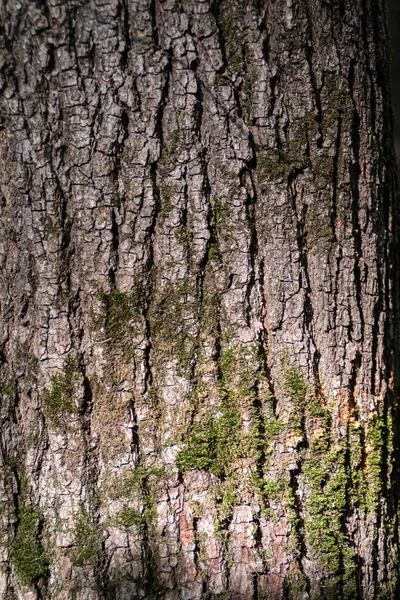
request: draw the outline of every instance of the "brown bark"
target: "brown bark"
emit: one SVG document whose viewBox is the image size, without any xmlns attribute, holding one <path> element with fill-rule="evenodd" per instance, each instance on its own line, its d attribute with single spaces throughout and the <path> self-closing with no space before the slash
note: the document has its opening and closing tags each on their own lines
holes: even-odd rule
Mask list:
<svg viewBox="0 0 400 600">
<path fill-rule="evenodd" d="M 182 599 L 393 599 L 398 597 L 397 352 L 398 340 L 396 254 L 398 225 L 389 87 L 387 37 L 384 0 L 276 0 L 244 2 L 233 0 L 66 0 L 3 0 L 0 5 L 1 25 L 1 282 L 1 495 L 1 598 L 78 600 L 149 598 Z"/>
</svg>

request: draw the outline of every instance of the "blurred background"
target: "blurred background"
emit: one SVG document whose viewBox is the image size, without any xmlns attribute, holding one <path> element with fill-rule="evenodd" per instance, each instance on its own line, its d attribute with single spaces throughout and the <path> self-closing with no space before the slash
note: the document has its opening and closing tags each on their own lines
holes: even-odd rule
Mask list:
<svg viewBox="0 0 400 600">
<path fill-rule="evenodd" d="M 395 118 L 395 135 L 397 159 L 398 165 L 400 164 L 400 0 L 388 0 L 389 14 L 389 24 L 392 43 L 392 76 L 393 98 L 393 106 Z"/>
</svg>

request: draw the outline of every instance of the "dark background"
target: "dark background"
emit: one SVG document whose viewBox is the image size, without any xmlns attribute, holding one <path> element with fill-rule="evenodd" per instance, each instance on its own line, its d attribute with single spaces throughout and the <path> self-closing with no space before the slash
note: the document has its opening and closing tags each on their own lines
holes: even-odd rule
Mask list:
<svg viewBox="0 0 400 600">
<path fill-rule="evenodd" d="M 389 24 L 392 43 L 392 76 L 393 98 L 393 104 L 395 119 L 395 134 L 397 158 L 398 164 L 400 163 L 400 0 L 388 0 L 389 14 Z"/>
</svg>

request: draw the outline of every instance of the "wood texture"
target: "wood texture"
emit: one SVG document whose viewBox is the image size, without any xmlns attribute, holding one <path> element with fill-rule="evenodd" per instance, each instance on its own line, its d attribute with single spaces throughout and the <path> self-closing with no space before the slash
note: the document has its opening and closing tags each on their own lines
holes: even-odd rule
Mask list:
<svg viewBox="0 0 400 600">
<path fill-rule="evenodd" d="M 169 600 L 394 599 L 398 597 L 398 414 L 396 388 L 398 365 L 398 226 L 385 6 L 383 0 L 271 0 L 247 2 L 232 0 L 1 0 L 0 234 L 1 454 L 1 561 L 0 594 L 2 598 L 76 600 L 162 598 Z"/>
</svg>

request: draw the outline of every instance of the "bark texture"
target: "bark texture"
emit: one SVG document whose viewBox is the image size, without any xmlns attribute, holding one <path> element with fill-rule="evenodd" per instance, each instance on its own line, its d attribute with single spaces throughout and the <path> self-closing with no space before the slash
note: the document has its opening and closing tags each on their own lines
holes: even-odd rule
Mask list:
<svg viewBox="0 0 400 600">
<path fill-rule="evenodd" d="M 399 593 L 396 350 L 398 355 L 397 283 L 394 271 L 397 216 L 384 0 L 62 0 L 1 0 L 1 42 L 0 222 L 1 548 L 0 594 L 3 599 L 116 600 L 163 598 L 167 600 L 396 599 Z"/>
</svg>

